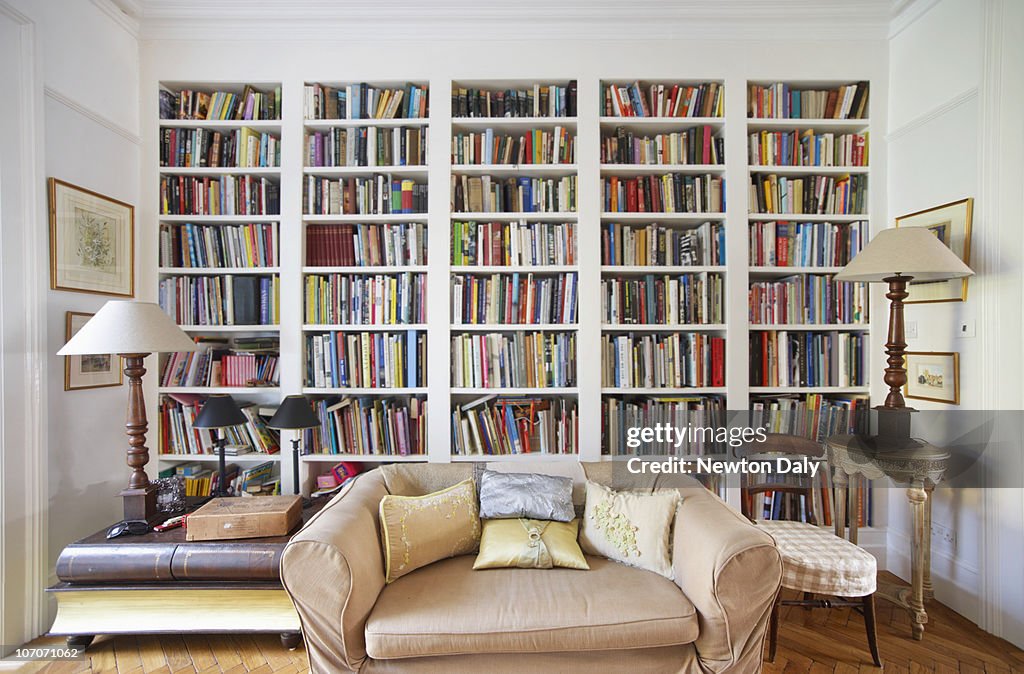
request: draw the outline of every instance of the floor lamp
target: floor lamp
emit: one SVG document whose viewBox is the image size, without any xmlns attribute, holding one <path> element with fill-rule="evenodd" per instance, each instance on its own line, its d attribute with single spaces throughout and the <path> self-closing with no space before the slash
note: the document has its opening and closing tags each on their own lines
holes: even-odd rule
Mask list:
<svg viewBox="0 0 1024 674">
<path fill-rule="evenodd" d="M 196 351 L 196 345 L 157 304 L 132 301 L 108 301 L 57 353 L 62 356 L 117 354 L 123 359 L 124 372 L 128 380 L 128 400 L 126 430 L 128 436 L 127 465 L 133 469 L 127 487 L 122 493 L 125 520 L 153 519 L 156 515 L 156 487 L 150 481 L 145 471 L 150 455 L 145 441 L 148 425 L 141 379 L 146 372 L 144 358 L 154 352 Z"/>
<path fill-rule="evenodd" d="M 973 275 L 973 271 L 929 230 L 922 227 L 904 227 L 881 230 L 833 279 L 837 281 L 879 282 L 888 284 L 886 298 L 890 301 L 887 340 L 885 347 L 887 358 L 884 381 L 890 388 L 883 404 L 875 408 L 878 412 L 878 440 L 884 446 L 895 449 L 910 447 L 910 412 L 916 411 L 906 406 L 901 389 L 907 382 L 904 355 L 906 347 L 903 301 L 909 296 L 907 287 L 911 280 L 922 282 L 941 281 Z"/>
</svg>

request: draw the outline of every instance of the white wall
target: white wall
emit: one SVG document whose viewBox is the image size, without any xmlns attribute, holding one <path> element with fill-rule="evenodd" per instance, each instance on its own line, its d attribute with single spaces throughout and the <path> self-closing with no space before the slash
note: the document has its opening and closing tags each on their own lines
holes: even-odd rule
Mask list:
<svg viewBox="0 0 1024 674">
<path fill-rule="evenodd" d="M 918 338 L 908 339 L 908 350 L 960 352 L 960 410 L 1021 409 L 1020 381 L 1009 374 L 1019 372 L 1020 282 L 1007 282 L 1005 275 L 1021 266 L 1020 208 L 994 218 L 993 206 L 1001 197 L 991 184 L 991 167 L 1015 155 L 1009 139 L 993 127 L 990 109 L 1011 111 L 1004 121 L 1020 135 L 1019 110 L 1003 100 L 986 76 L 994 68 L 1012 80 L 1021 78 L 1021 62 L 1001 52 L 991 30 L 994 14 L 1006 8 L 1009 27 L 1020 21 L 1019 3 L 942 0 L 890 39 L 888 214 L 890 223 L 897 216 L 966 197 L 975 198 L 971 266 L 979 275 L 969 281 L 968 302 L 908 305 L 905 320 L 916 325 Z M 1020 586 L 1019 564 L 1016 577 L 993 573 L 986 557 L 993 554 L 989 537 L 1019 539 L 1019 530 L 986 531 L 985 524 L 1001 529 L 1009 521 L 1002 517 L 986 523 L 987 505 L 994 493 L 978 489 L 939 489 L 934 493 L 933 522 L 955 532 L 955 546 L 933 539 L 932 573 L 937 598 L 990 631 L 999 632 L 997 624 L 985 613 L 997 585 Z M 902 489 L 889 490 L 889 568 L 899 575 L 909 579 L 910 512 Z M 934 428 L 915 430 L 939 446 L 951 438 Z M 1014 467 L 989 451 L 990 471 L 1004 471 Z M 976 337 L 959 337 L 957 327 L 962 320 L 976 325 Z M 947 405 L 911 400 L 914 407 L 924 410 L 951 409 Z M 1024 607 L 1006 605 L 1003 614 L 1020 620 Z M 1002 490 L 1021 508 L 1019 490 Z M 1019 154 L 1006 165 L 1019 165 Z M 991 317 L 1003 316 L 1003 327 Z M 986 477 L 980 473 L 974 485 Z"/>
<path fill-rule="evenodd" d="M 138 44 L 136 38 L 93 3 L 71 0 L 40 2 L 9 0 L 36 25 L 37 54 L 41 65 L 38 84 L 45 93 L 36 123 L 42 128 L 42 145 L 36 150 L 41 172 L 133 204 L 138 203 L 139 159 L 138 120 Z M 64 360 L 54 354 L 64 343 L 66 311 L 96 312 L 107 300 L 104 296 L 48 290 L 44 291 L 45 368 L 46 470 L 48 525 L 43 544 L 49 583 L 54 581 L 53 568 L 57 555 L 66 544 L 121 518 L 121 506 L 117 494 L 126 483 L 129 471 L 125 464 L 126 438 L 123 425 L 127 400 L 125 387 L 64 392 Z M 47 229 L 46 211 L 42 209 L 36 222 L 21 225 Z M 48 264 L 45 242 L 35 262 L 46 269 Z M 39 280 L 47 288 L 45 276 Z"/>
</svg>

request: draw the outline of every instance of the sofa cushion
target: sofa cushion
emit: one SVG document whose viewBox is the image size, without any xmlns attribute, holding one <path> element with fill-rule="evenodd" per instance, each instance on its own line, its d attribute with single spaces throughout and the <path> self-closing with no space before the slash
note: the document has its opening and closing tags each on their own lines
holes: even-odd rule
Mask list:
<svg viewBox="0 0 1024 674">
<path fill-rule="evenodd" d="M 385 587 L 370 614 L 365 629 L 367 655 L 373 658 L 396 658 L 494 652 L 551 652 L 645 648 L 691 643 L 699 635 L 695 608 L 674 583 L 656 574 L 618 564 L 600 557 L 587 557 L 591 571 L 564 569 L 541 570 L 512 568 L 473 572 L 473 556 L 460 556 L 423 567 Z"/>
</svg>

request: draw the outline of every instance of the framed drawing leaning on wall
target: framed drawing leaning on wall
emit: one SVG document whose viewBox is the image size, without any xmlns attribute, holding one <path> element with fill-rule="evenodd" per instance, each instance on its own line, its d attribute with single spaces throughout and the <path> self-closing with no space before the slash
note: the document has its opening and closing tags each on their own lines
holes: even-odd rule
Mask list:
<svg viewBox="0 0 1024 674">
<path fill-rule="evenodd" d="M 49 178 L 50 271 L 51 289 L 127 297 L 134 297 L 134 207 L 130 205 L 54 178 Z"/>
<path fill-rule="evenodd" d="M 969 265 L 973 202 L 973 198 L 967 198 L 898 217 L 895 222 L 896 227 L 926 227 L 948 247 L 965 263 Z M 968 278 L 964 277 L 945 281 L 925 282 L 911 281 L 908 288 L 909 295 L 904 304 L 917 303 L 948 302 L 967 301 Z"/>
</svg>

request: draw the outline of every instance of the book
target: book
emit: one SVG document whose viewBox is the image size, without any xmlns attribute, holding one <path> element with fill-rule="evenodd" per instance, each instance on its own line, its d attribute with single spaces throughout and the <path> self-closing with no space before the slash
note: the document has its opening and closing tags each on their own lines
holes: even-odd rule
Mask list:
<svg viewBox="0 0 1024 674">
<path fill-rule="evenodd" d="M 749 161 L 750 166 L 791 166 L 868 167 L 869 135 L 866 131 L 862 133 L 844 133 L 820 132 L 810 128 L 803 130 L 783 131 L 763 130 L 752 133 L 748 137 Z"/>
<path fill-rule="evenodd" d="M 749 202 L 752 213 L 783 214 L 817 214 L 832 215 L 865 214 L 867 210 L 867 176 L 862 174 L 846 175 L 816 175 L 795 177 L 770 173 L 755 173 L 750 176 L 749 191 Z"/>
<path fill-rule="evenodd" d="M 631 84 L 602 83 L 602 112 L 603 116 L 626 117 L 722 117 L 724 113 L 724 86 L 716 81 L 696 84 L 676 83 L 646 83 L 634 80 Z"/>
<path fill-rule="evenodd" d="M 601 338 L 602 372 L 602 388 L 682 388 L 719 387 L 725 385 L 725 338 L 699 333 L 676 332 L 665 334 L 604 334 Z"/>
<path fill-rule="evenodd" d="M 573 398 L 510 396 L 495 395 L 455 406 L 452 415 L 452 453 L 458 456 L 481 455 L 540 454 L 578 454 L 578 427 L 579 419 L 577 403 Z M 466 428 L 472 429 L 468 434 Z"/>
<path fill-rule="evenodd" d="M 267 223 L 210 225 L 189 223 L 178 224 L 161 223 L 159 233 L 159 258 L 161 267 L 196 268 L 242 268 L 275 267 L 279 262 L 279 247 L 278 228 L 276 223 Z"/>
<path fill-rule="evenodd" d="M 451 144 L 451 160 L 453 164 L 481 165 L 492 164 L 519 165 L 550 164 L 571 164 L 575 162 L 575 134 L 566 127 L 556 126 L 551 130 L 531 129 L 509 135 L 489 128 L 481 132 L 453 133 Z"/>
<path fill-rule="evenodd" d="M 776 221 L 754 222 L 750 223 L 749 261 L 752 266 L 784 267 L 791 266 L 813 267 L 844 266 L 867 244 L 869 229 L 867 221 L 843 223 L 815 222 L 811 223 L 780 220 Z"/>
<path fill-rule="evenodd" d="M 575 174 L 558 178 L 539 178 L 524 176 L 503 178 L 489 175 L 466 175 L 452 174 L 450 195 L 451 207 L 454 212 L 526 213 L 554 212 L 576 212 L 577 178 Z"/>
<path fill-rule="evenodd" d="M 175 175 L 161 175 L 159 189 L 160 213 L 166 215 L 241 215 L 246 216 L 269 215 L 280 215 L 279 183 L 274 179 L 250 175 L 223 175 L 218 177 Z"/>
<path fill-rule="evenodd" d="M 482 276 L 470 274 L 452 275 L 450 279 L 451 311 L 451 323 L 458 324 L 564 324 L 577 322 L 577 301 L 578 285 L 576 273 L 564 273 L 547 276 L 513 273 Z"/>
<path fill-rule="evenodd" d="M 339 85 L 314 83 L 304 85 L 303 113 L 305 119 L 425 119 L 429 114 L 428 87 L 410 83 L 398 86 L 391 85 L 377 86 L 364 82 Z"/>
<path fill-rule="evenodd" d="M 724 305 L 725 284 L 722 275 L 702 272 L 694 274 L 668 275 L 647 274 L 641 277 L 605 278 L 601 280 L 601 323 L 620 325 L 642 324 L 659 325 L 700 324 L 717 324 L 725 322 Z"/>
<path fill-rule="evenodd" d="M 576 385 L 577 342 L 575 333 L 545 332 L 517 332 L 513 334 L 499 333 L 478 333 L 453 335 L 451 341 L 453 370 L 451 380 L 452 387 L 481 388 L 527 388 L 572 387 Z"/>
<path fill-rule="evenodd" d="M 796 87 L 784 82 L 768 84 L 758 84 L 752 83 L 748 85 L 748 118 L 826 119 L 866 119 L 868 107 L 869 83 L 865 80 L 832 88 L 824 89 L 809 87 Z"/>
<path fill-rule="evenodd" d="M 705 222 L 695 226 L 691 225 L 683 227 L 660 225 L 656 223 L 632 225 L 627 223 L 610 222 L 601 224 L 602 265 L 609 266 L 688 266 L 699 265 L 712 266 L 725 264 L 725 231 L 721 222 Z"/>
<path fill-rule="evenodd" d="M 751 282 L 748 294 L 748 320 L 753 325 L 790 324 L 833 324 L 866 325 L 868 321 L 869 295 L 867 284 L 833 281 L 831 275 L 799 274 L 772 280 Z"/>
<path fill-rule="evenodd" d="M 326 397 L 315 400 L 314 405 L 321 423 L 319 427 L 304 432 L 303 443 L 307 453 L 318 454 L 402 456 L 426 454 L 426 399 L 421 396 L 405 398 L 375 398 Z"/>
<path fill-rule="evenodd" d="M 676 173 L 667 173 L 662 175 L 650 175 L 631 177 L 610 176 L 603 179 L 603 210 L 608 213 L 621 212 L 647 213 L 672 212 L 684 213 L 725 212 L 725 190 L 724 177 L 708 173 L 696 175 Z"/>
<path fill-rule="evenodd" d="M 751 386 L 792 387 L 854 387 L 867 385 L 868 337 L 860 333 L 829 331 L 817 332 L 807 331 L 770 330 L 766 331 L 752 331 L 749 337 L 749 381 Z"/>
<path fill-rule="evenodd" d="M 685 433 L 680 441 L 666 437 L 660 441 L 643 442 L 638 448 L 630 446 L 627 435 L 630 428 L 652 428 L 662 425 L 682 429 L 691 428 L 722 428 L 726 426 L 726 412 L 725 397 L 717 395 L 700 395 L 696 396 L 648 396 L 636 398 L 624 398 L 620 396 L 607 396 L 602 399 L 602 427 L 603 453 L 614 456 L 631 455 L 688 456 L 701 456 L 726 452 L 727 444 L 716 442 L 714 434 Z"/>
<path fill-rule="evenodd" d="M 645 165 L 699 164 L 708 165 L 723 165 L 725 154 L 724 137 L 716 134 L 709 124 L 671 132 L 651 135 L 633 130 L 625 126 L 618 126 L 610 133 L 602 134 L 600 161 L 604 164 Z"/>
<path fill-rule="evenodd" d="M 206 91 L 191 89 L 172 91 L 168 89 L 160 89 L 160 119 L 199 120 L 279 120 L 281 116 L 281 90 L 279 86 L 269 90 L 260 90 L 251 85 L 245 85 L 241 92 L 233 91 Z"/>
<path fill-rule="evenodd" d="M 412 388 L 424 386 L 426 381 L 426 335 L 411 331 L 398 332 L 330 332 L 305 335 L 306 385 L 321 388 Z M 406 364 L 416 362 L 419 366 L 411 371 Z"/>
<path fill-rule="evenodd" d="M 172 168 L 192 168 L 217 167 L 233 168 L 280 167 L 280 136 L 244 127 L 233 130 L 214 130 L 199 128 L 163 127 L 160 133 L 160 166 Z"/>
<path fill-rule="evenodd" d="M 376 174 L 371 177 L 329 178 L 312 175 L 307 176 L 304 182 L 304 195 L 305 213 L 311 215 L 356 214 L 400 214 L 425 213 L 427 208 L 427 185 L 409 179 L 395 180 L 390 175 Z"/>
<path fill-rule="evenodd" d="M 484 222 L 456 220 L 452 222 L 450 247 L 451 255 L 450 261 L 453 266 L 520 266 L 573 265 L 577 264 L 577 226 L 574 222 L 558 223 L 539 222 L 531 223 L 524 220 L 513 222 Z"/>
<path fill-rule="evenodd" d="M 428 128 L 419 126 L 405 127 L 396 126 L 380 127 L 372 126 L 333 128 L 326 131 L 310 131 L 306 133 L 304 151 L 305 165 L 309 167 L 363 166 L 373 167 L 421 166 L 426 164 L 428 149 Z"/>
<path fill-rule="evenodd" d="M 180 325 L 276 325 L 279 321 L 279 275 L 269 276 L 224 275 L 220 276 L 168 276 L 160 280 L 158 298 L 162 309 Z"/>
<path fill-rule="evenodd" d="M 421 273 L 367 275 L 349 274 L 306 275 L 305 280 L 305 311 L 304 322 L 308 324 L 381 325 L 395 325 L 426 322 L 426 275 Z"/>
<path fill-rule="evenodd" d="M 576 80 L 570 80 L 566 85 L 537 83 L 529 86 L 501 89 L 491 89 L 472 87 L 464 87 L 453 83 L 452 92 L 452 118 L 505 117 L 517 118 L 528 117 L 575 117 L 577 113 L 577 103 L 578 87 Z"/>
</svg>

